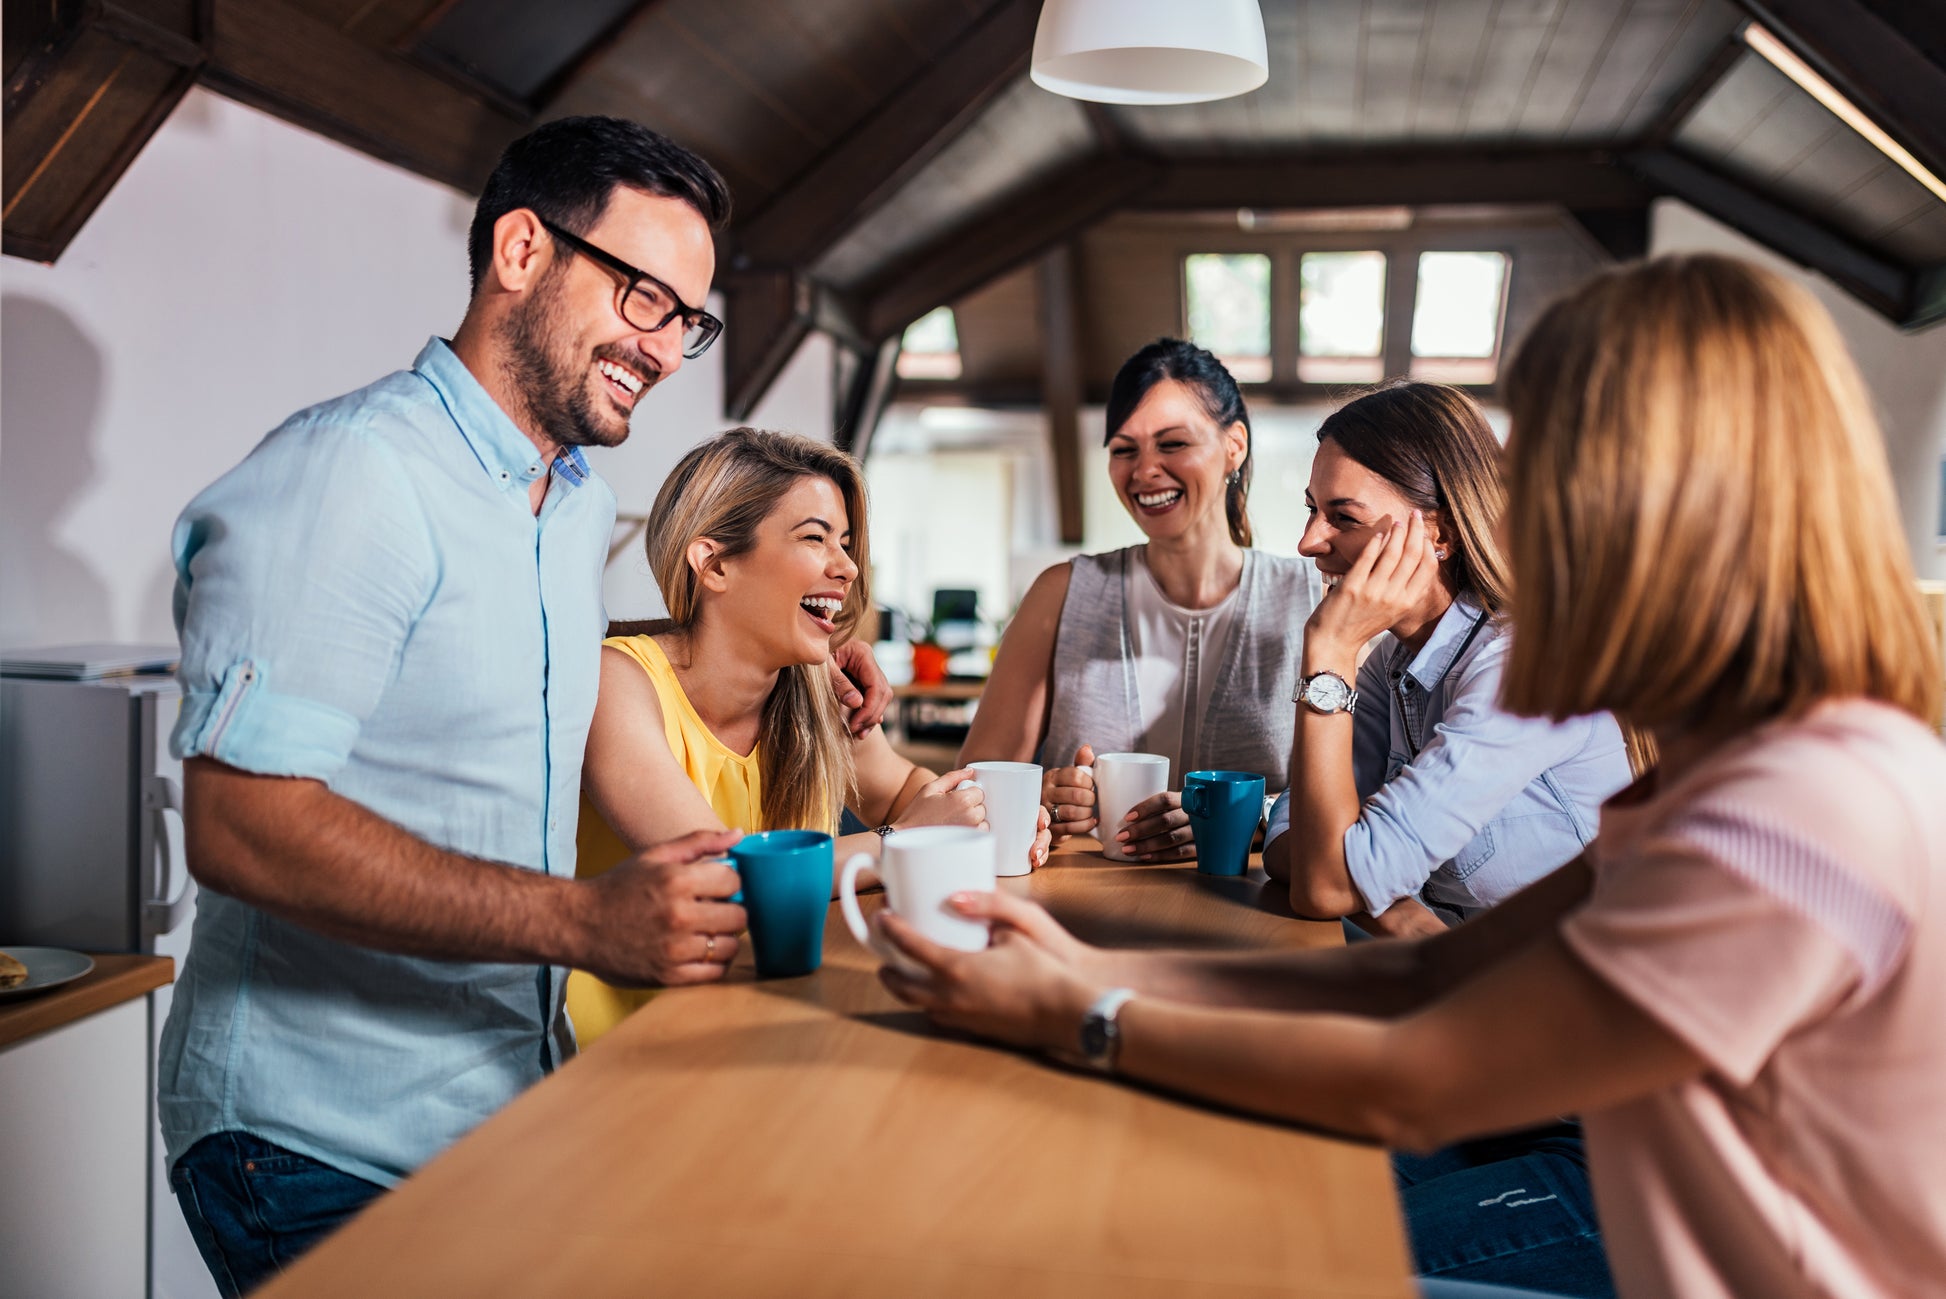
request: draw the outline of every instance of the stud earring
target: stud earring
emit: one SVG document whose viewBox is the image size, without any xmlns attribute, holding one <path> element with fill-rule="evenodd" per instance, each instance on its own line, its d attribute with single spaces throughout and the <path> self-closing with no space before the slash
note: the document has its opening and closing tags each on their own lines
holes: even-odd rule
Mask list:
<svg viewBox="0 0 1946 1299">
<path fill-rule="evenodd" d="M 1441 548 L 1434 551 L 1436 559 L 1445 560 L 1448 556 L 1447 550 Z"/>
</svg>

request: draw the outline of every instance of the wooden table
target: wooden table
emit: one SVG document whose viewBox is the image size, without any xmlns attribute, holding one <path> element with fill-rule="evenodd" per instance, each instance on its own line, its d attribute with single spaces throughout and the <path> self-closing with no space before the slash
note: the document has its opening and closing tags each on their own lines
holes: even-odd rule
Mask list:
<svg viewBox="0 0 1946 1299">
<path fill-rule="evenodd" d="M 833 905 L 821 971 L 801 979 L 755 982 L 744 967 L 728 985 L 668 991 L 370 1209 L 261 1294 L 270 1299 L 356 1295 L 678 1296 L 682 1299 L 800 1296 L 1405 1296 L 1414 1293 L 1387 1162 L 1380 1150 L 1199 1108 L 1141 1089 L 942 1033 L 885 993 Z M 1125 866 L 1067 849 L 1034 876 L 1006 883 L 1041 900 L 1083 937 L 1128 945 L 1315 946 L 1341 942 L 1338 927 L 1293 920 L 1259 899 L 1263 876 L 1220 881 L 1181 866 Z"/>
</svg>

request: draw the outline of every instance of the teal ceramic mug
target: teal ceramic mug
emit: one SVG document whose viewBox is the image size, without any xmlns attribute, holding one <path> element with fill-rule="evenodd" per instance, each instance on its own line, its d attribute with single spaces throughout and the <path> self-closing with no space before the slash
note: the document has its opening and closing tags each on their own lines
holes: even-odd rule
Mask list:
<svg viewBox="0 0 1946 1299">
<path fill-rule="evenodd" d="M 759 977 L 795 977 L 813 972 L 821 966 L 822 940 L 832 885 L 834 855 L 831 835 L 807 830 L 777 830 L 749 834 L 730 849 L 730 858 L 740 877 L 756 971 Z"/>
<path fill-rule="evenodd" d="M 1248 772 L 1207 770 L 1188 773 L 1183 782 L 1182 805 L 1188 816 L 1197 853 L 1197 869 L 1200 873 L 1236 877 L 1246 872 L 1251 846 L 1263 814 L 1265 778 Z"/>
</svg>

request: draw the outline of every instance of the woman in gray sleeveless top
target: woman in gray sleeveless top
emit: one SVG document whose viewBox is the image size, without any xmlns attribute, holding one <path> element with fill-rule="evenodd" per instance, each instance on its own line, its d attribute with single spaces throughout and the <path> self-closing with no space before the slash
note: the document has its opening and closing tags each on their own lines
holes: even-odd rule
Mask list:
<svg viewBox="0 0 1946 1299">
<path fill-rule="evenodd" d="M 1148 538 L 1146 544 L 1058 564 L 1037 578 L 1006 633 L 960 760 L 1036 761 L 1046 768 L 1042 795 L 1055 814 L 1055 836 L 1096 833 L 1119 838 L 1126 853 L 1147 859 L 1190 858 L 1194 850 L 1178 789 L 1187 771 L 1212 768 L 1260 772 L 1272 789 L 1285 785 L 1293 722 L 1287 701 L 1295 686 L 1301 628 L 1314 602 L 1315 570 L 1305 560 L 1253 550 L 1246 507 L 1252 469 L 1250 419 L 1234 379 L 1212 354 L 1181 340 L 1161 339 L 1138 352 L 1117 372 L 1107 405 L 1109 471 L 1119 499 Z M 1137 807 L 1123 826 L 1097 828 L 1091 764 L 1096 753 L 1157 752 L 1171 761 L 1170 791 Z"/>
</svg>

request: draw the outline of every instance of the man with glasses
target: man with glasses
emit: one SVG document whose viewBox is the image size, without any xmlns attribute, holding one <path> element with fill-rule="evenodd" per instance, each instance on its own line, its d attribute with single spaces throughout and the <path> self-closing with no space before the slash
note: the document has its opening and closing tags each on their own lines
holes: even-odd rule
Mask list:
<svg viewBox="0 0 1946 1299">
<path fill-rule="evenodd" d="M 293 417 L 187 507 L 173 534 L 184 704 L 173 742 L 185 765 L 189 865 L 203 887 L 192 945 L 164 1034 L 157 1086 L 173 1188 L 223 1293 L 247 1292 L 573 1052 L 561 997 L 570 965 L 630 986 L 720 979 L 744 924 L 734 872 L 717 860 L 736 834 L 688 834 L 588 882 L 573 878 L 580 770 L 600 672 L 601 584 L 616 504 L 580 449 L 621 444 L 642 396 L 713 342 L 724 326 L 704 309 L 730 195 L 708 163 L 650 130 L 613 118 L 570 118 L 546 124 L 509 147 L 481 195 L 469 237 L 473 295 L 453 341 L 430 340 L 410 369 Z M 872 688 L 870 701 L 837 677 L 862 731 L 890 696 L 861 646 L 840 653 Z"/>
</svg>

